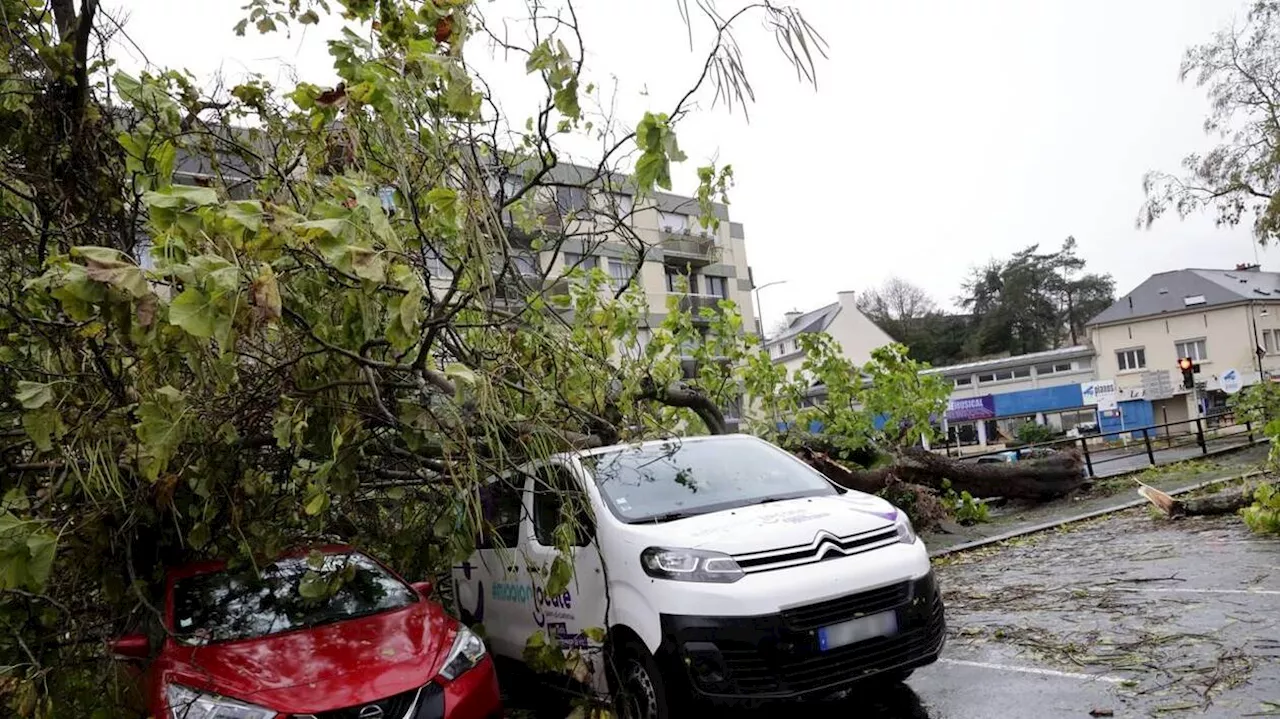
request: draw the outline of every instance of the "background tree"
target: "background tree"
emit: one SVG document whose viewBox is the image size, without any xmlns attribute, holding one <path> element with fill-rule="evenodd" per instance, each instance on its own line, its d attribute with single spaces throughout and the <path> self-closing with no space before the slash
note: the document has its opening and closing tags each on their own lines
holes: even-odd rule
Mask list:
<svg viewBox="0 0 1280 719">
<path fill-rule="evenodd" d="M 731 302 L 705 311 L 706 336 L 674 310 L 642 348 L 637 334 L 648 310 L 633 276 L 611 287 L 602 273 L 559 263 L 568 251 L 586 255 L 607 238 L 626 247 L 637 273 L 648 250 L 613 193 L 626 190 L 642 204 L 658 188 L 668 189 L 682 159 L 676 128 L 700 96 L 741 103 L 751 97 L 734 31 L 746 17 L 762 18 L 802 76 L 812 78 L 822 41 L 793 9 L 760 3 L 724 16 L 703 5 L 714 42 L 689 91 L 675 105 L 645 113 L 632 128 L 582 109 L 594 91 L 573 6 L 529 2 L 520 42 L 481 6 L 462 0 L 428 2 L 252 0 L 237 31 L 275 32 L 332 13 L 346 28 L 328 43 L 340 85 L 275 87 L 260 77 L 207 93 L 188 74 L 153 67 L 137 77 L 112 72 L 103 54 L 117 25 L 90 0 L 0 0 L 4 68 L 0 72 L 0 333 L 0 654 L 7 711 L 38 717 L 130 715 L 104 643 L 152 612 L 164 566 L 210 555 L 257 561 L 289 545 L 335 536 L 373 550 L 410 576 L 423 576 L 467 556 L 481 520 L 477 492 L 481 480 L 561 449 L 688 431 L 725 431 L 719 407 L 738 398 L 753 344 Z M 510 118 L 464 54 L 472 41 L 492 42 L 496 56 L 514 58 L 544 91 L 532 117 Z M 700 168 L 699 212 L 709 225 L 728 185 L 726 168 Z M 574 135 L 595 141 L 599 155 L 569 167 L 563 145 Z M 543 579 L 550 590 L 570 580 L 563 556 Z M 197 184 L 176 184 L 176 164 L 199 168 Z M 689 379 L 680 357 L 699 359 Z"/>
<path fill-rule="evenodd" d="M 860 294 L 858 300 L 858 308 L 888 334 L 906 346 L 910 358 L 936 366 L 962 361 L 969 320 L 967 316 L 947 314 L 939 310 L 934 301 L 925 290 L 898 277 L 891 277 L 880 287 L 867 290 Z"/>
<path fill-rule="evenodd" d="M 1171 208 L 1183 217 L 1206 208 L 1214 209 L 1218 225 L 1236 226 L 1248 213 L 1254 217 L 1253 233 L 1259 243 L 1266 245 L 1280 236 L 1280 157 L 1275 150 L 1280 144 L 1280 5 L 1273 0 L 1256 0 L 1242 22 L 1217 32 L 1209 42 L 1188 48 L 1179 72 L 1183 81 L 1193 78 L 1197 86 L 1205 88 L 1210 104 L 1210 113 L 1204 123 L 1205 131 L 1219 142 L 1206 153 L 1192 153 L 1183 158 L 1181 174 L 1153 170 L 1144 177 L 1143 184 L 1147 197 L 1138 219 L 1139 225 L 1148 227 Z"/>
<path fill-rule="evenodd" d="M 1007 261 L 994 260 L 985 266 L 972 271 L 957 302 L 971 313 L 975 329 L 965 348 L 971 357 L 1037 352 L 1083 341 L 1085 323 L 1113 302 L 1114 283 L 1110 276 L 1088 273 L 1078 275 L 1086 263 L 1075 254 L 1076 241 L 1069 236 L 1059 251 L 1042 254 L 1036 244 L 1017 252 Z"/>
</svg>

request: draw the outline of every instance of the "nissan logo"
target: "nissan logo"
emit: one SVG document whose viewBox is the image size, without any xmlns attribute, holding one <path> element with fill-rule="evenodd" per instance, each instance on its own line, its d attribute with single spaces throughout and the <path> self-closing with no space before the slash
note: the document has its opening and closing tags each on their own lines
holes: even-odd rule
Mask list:
<svg viewBox="0 0 1280 719">
<path fill-rule="evenodd" d="M 370 704 L 360 709 L 358 715 L 359 719 L 381 719 L 384 714 L 383 708 L 375 704 Z"/>
</svg>

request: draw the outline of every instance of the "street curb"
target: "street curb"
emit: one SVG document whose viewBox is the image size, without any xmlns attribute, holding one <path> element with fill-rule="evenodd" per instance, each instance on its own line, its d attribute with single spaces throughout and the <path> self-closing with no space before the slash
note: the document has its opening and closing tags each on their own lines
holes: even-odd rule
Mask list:
<svg viewBox="0 0 1280 719">
<path fill-rule="evenodd" d="M 1130 509 L 1144 506 L 1150 504 L 1145 498 L 1131 501 L 1082 514 L 1010 531 L 990 537 L 970 541 L 929 552 L 931 558 L 940 557 L 1003 542 L 1008 540 L 1107 515 Z M 1165 492 L 1171 496 L 1176 496 L 1214 485 L 1237 481 L 1264 474 L 1264 470 L 1254 470 L 1243 474 L 1202 481 L 1193 485 Z"/>
</svg>

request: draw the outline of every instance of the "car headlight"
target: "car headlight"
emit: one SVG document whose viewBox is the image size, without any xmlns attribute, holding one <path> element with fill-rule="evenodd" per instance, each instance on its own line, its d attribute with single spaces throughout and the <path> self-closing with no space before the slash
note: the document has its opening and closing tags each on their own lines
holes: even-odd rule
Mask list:
<svg viewBox="0 0 1280 719">
<path fill-rule="evenodd" d="M 483 640 L 464 625 L 459 624 L 452 647 L 446 657 L 439 674 L 450 681 L 455 680 L 464 673 L 479 664 L 487 652 Z"/>
<path fill-rule="evenodd" d="M 909 519 L 905 513 L 899 510 L 895 523 L 897 534 L 900 542 L 906 544 L 913 544 L 916 540 L 917 536 Z"/>
<path fill-rule="evenodd" d="M 641 553 L 641 563 L 647 575 L 656 578 L 696 582 L 727 583 L 736 582 L 744 576 L 744 572 L 734 559 L 726 554 L 711 551 L 688 549 L 674 549 L 651 547 Z"/>
<path fill-rule="evenodd" d="M 167 684 L 166 689 L 166 698 L 173 719 L 271 719 L 277 716 L 277 712 L 259 706 L 201 691 L 177 684 Z"/>
</svg>

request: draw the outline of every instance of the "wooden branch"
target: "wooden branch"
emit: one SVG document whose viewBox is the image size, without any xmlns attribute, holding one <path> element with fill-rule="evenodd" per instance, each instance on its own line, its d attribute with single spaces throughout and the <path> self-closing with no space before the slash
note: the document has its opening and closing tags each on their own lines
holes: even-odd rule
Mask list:
<svg viewBox="0 0 1280 719">
<path fill-rule="evenodd" d="M 704 393 L 698 389 L 679 381 L 673 382 L 665 386 L 659 386 L 650 379 L 646 379 L 644 392 L 637 399 L 654 401 L 667 406 L 691 409 L 706 425 L 710 434 L 717 435 L 728 433 L 727 426 L 720 408 Z"/>
<path fill-rule="evenodd" d="M 1139 482 L 1139 494 L 1168 516 L 1172 517 L 1232 514 L 1252 504 L 1256 486 L 1246 486 L 1225 490 L 1214 494 L 1183 499 L 1177 498 L 1148 485 Z"/>
</svg>

